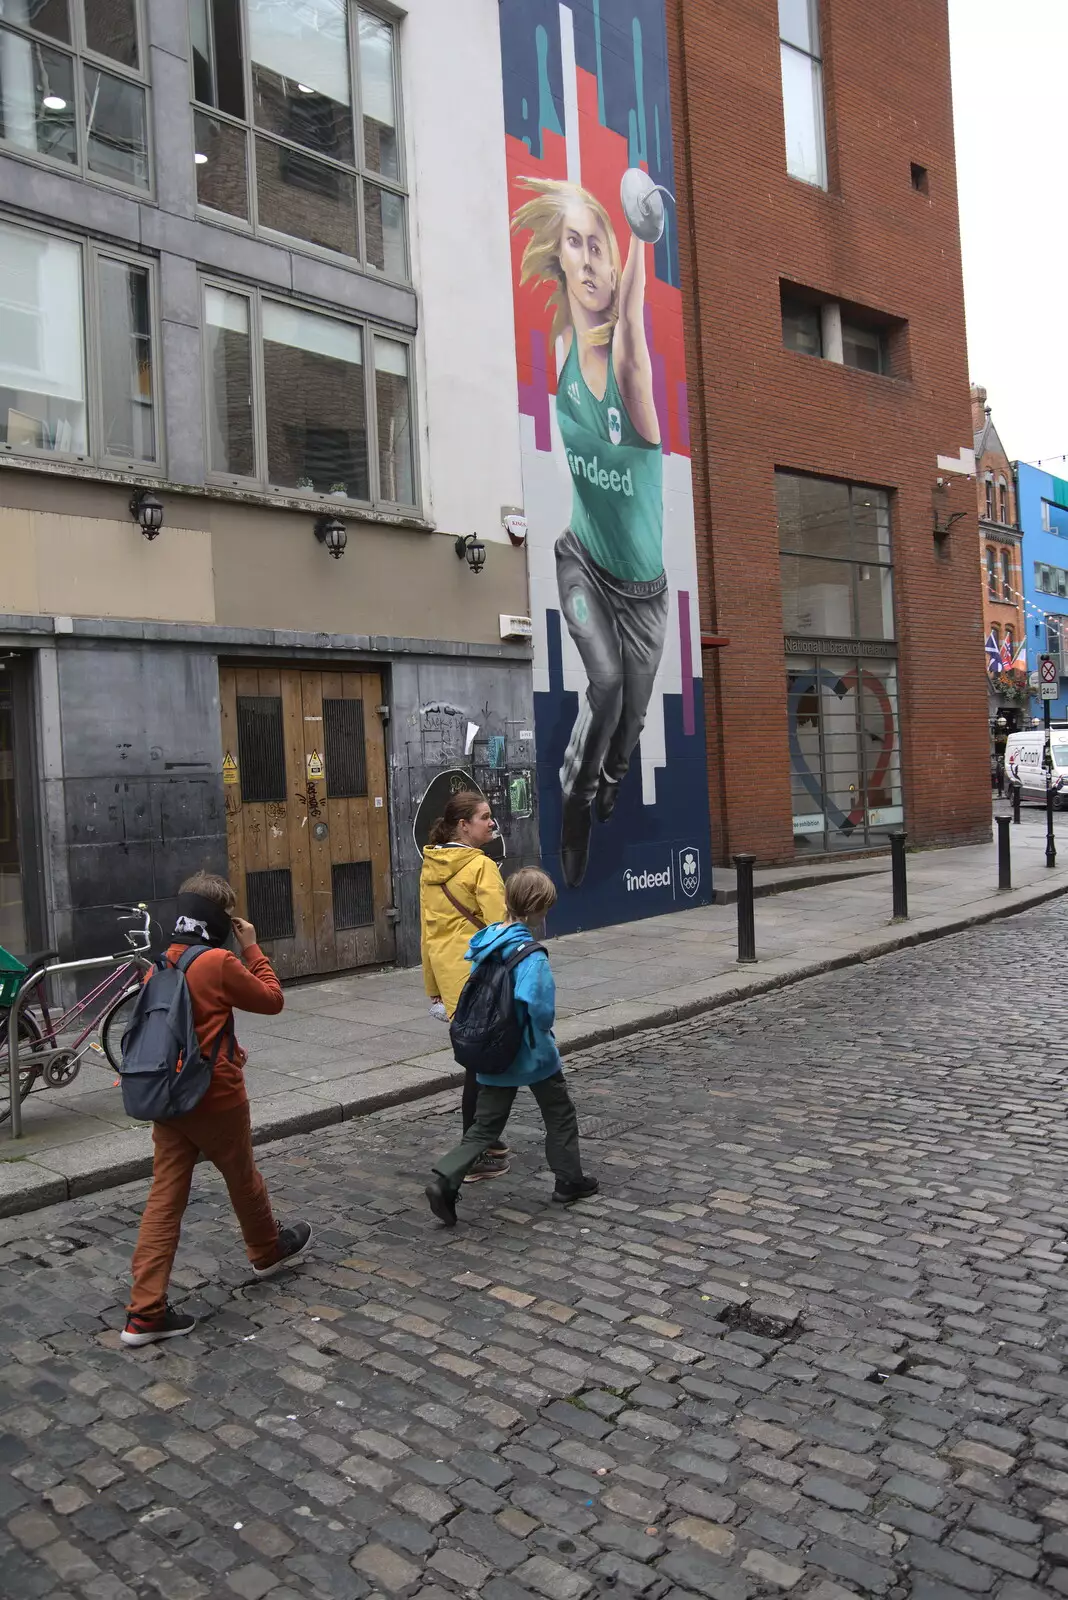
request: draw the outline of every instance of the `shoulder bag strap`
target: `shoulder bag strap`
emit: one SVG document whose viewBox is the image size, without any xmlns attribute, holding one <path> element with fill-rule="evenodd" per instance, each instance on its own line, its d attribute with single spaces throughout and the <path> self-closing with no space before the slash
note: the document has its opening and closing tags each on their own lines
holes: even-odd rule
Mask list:
<svg viewBox="0 0 1068 1600">
<path fill-rule="evenodd" d="M 528 957 L 537 952 L 547 954 L 543 945 L 536 942 L 532 941 L 523 944 L 506 958 L 504 962 L 506 969 L 510 972 Z"/>
<path fill-rule="evenodd" d="M 445 884 L 440 884 L 442 891 L 455 910 L 468 922 L 479 931 L 484 930 L 487 925 L 477 915 L 466 908 L 456 899 Z"/>
</svg>

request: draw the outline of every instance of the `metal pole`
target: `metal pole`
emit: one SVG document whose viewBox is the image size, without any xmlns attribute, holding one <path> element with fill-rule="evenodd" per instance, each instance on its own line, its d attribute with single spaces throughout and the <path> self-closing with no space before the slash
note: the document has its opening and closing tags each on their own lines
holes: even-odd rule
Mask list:
<svg viewBox="0 0 1068 1600">
<path fill-rule="evenodd" d="M 893 911 L 893 921 L 908 920 L 907 877 L 905 847 L 907 835 L 903 830 L 890 834 L 892 867 Z"/>
<path fill-rule="evenodd" d="M 754 890 L 753 874 L 756 857 L 750 854 L 740 854 L 733 857 L 737 875 L 738 962 L 747 964 L 756 962 Z"/>
<path fill-rule="evenodd" d="M 29 992 L 29 986 L 23 983 L 17 993 L 8 1014 L 9 1083 L 11 1139 L 22 1138 L 21 1098 L 19 1092 L 18 1063 L 18 1026 L 21 1016 L 24 998 Z"/>
<path fill-rule="evenodd" d="M 1054 809 L 1054 795 L 1052 783 L 1051 720 L 1051 702 L 1046 698 L 1043 703 L 1045 744 L 1044 749 L 1044 762 L 1046 778 L 1046 863 L 1049 868 L 1056 866 L 1056 852 L 1053 821 Z"/>
<path fill-rule="evenodd" d="M 1008 890 L 1012 888 L 1011 873 L 1011 837 L 1010 833 L 1011 821 L 1007 816 L 998 816 L 996 820 L 998 831 L 998 858 L 999 890 Z"/>
<path fill-rule="evenodd" d="M 1018 781 L 1013 784 L 1013 794 L 1012 798 L 1013 810 L 1013 824 L 1020 824 L 1021 818 L 1022 783 Z"/>
</svg>

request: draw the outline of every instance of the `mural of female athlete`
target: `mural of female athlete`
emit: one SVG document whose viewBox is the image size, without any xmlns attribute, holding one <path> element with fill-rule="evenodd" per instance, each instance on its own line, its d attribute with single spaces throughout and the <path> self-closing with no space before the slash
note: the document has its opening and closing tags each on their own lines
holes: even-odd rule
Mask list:
<svg viewBox="0 0 1068 1600">
<path fill-rule="evenodd" d="M 647 223 L 632 237 L 624 267 L 611 218 L 597 197 L 575 183 L 530 177 L 520 181 L 534 196 L 515 212 L 513 229 L 531 234 L 522 258 L 521 282 L 542 281 L 551 284 L 552 340 L 563 339 L 565 358 L 557 383 L 557 418 L 574 489 L 570 524 L 554 547 L 561 609 L 587 675 L 587 691 L 572 731 L 560 776 L 563 793 L 560 871 L 569 887 L 581 885 L 587 869 L 593 816 L 607 823 L 642 731 L 664 647 L 669 601 L 663 559 L 663 456 L 645 325 L 646 241 L 659 236 Z"/>
</svg>

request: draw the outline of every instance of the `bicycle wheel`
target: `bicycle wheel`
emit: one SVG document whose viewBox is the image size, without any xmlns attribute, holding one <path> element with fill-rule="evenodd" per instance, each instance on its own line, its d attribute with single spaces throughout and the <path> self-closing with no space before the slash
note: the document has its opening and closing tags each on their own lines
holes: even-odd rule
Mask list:
<svg viewBox="0 0 1068 1600">
<path fill-rule="evenodd" d="M 117 1073 L 121 1069 L 122 1049 L 122 1039 L 133 1013 L 134 1007 L 142 986 L 140 982 L 136 982 L 120 995 L 106 1014 L 100 1026 L 100 1039 L 109 1063 Z"/>
<path fill-rule="evenodd" d="M 7 1044 L 10 1012 L 5 1011 L 0 1014 L 0 1125 L 7 1121 L 11 1114 L 10 1083 Z M 34 1049 L 40 1044 L 42 1036 L 40 1029 L 32 1017 L 25 1012 L 20 1016 L 19 1027 L 20 1050 L 26 1048 Z M 25 1068 L 19 1067 L 19 1103 L 25 1100 L 39 1075 L 39 1069 L 34 1066 Z"/>
</svg>

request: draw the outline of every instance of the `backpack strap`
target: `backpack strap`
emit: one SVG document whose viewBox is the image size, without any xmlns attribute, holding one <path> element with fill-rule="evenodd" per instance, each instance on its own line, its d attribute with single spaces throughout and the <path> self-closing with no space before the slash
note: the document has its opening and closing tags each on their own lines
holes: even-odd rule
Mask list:
<svg viewBox="0 0 1068 1600">
<path fill-rule="evenodd" d="M 188 946 L 174 964 L 175 968 L 184 975 L 195 960 L 213 947 L 205 944 Z M 167 957 L 161 959 L 165 961 Z"/>
<path fill-rule="evenodd" d="M 539 952 L 547 955 L 548 953 L 543 945 L 533 941 L 527 941 L 503 960 L 503 964 L 506 970 L 510 972 L 523 961 L 533 954 Z"/>
<path fill-rule="evenodd" d="M 209 1057 L 209 1066 L 214 1069 L 224 1041 L 229 1040 L 231 1051 L 236 1044 L 236 1034 L 232 1008 L 229 1022 L 217 1035 Z M 177 970 L 185 975 L 192 964 L 199 956 L 216 947 L 203 944 L 188 946 L 174 964 Z"/>
</svg>

